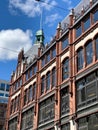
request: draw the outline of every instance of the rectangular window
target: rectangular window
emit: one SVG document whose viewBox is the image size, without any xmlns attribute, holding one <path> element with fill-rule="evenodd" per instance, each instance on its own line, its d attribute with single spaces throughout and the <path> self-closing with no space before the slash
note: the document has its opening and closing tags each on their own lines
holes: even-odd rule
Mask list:
<svg viewBox="0 0 98 130">
<path fill-rule="evenodd" d="M 33 74 L 36 74 L 37 70 L 37 66 L 36 64 L 33 68 Z"/>
<path fill-rule="evenodd" d="M 61 130 L 70 130 L 70 123 L 67 123 L 61 126 Z"/>
<path fill-rule="evenodd" d="M 17 118 L 13 118 L 15 119 L 10 120 L 8 124 L 9 124 L 8 129 L 9 130 L 17 130 Z"/>
<path fill-rule="evenodd" d="M 6 87 L 6 91 L 9 91 L 10 85 L 7 84 Z"/>
<path fill-rule="evenodd" d="M 96 59 L 98 59 L 98 35 L 96 39 L 95 38 L 96 50 Z"/>
<path fill-rule="evenodd" d="M 76 38 L 78 38 L 82 33 L 82 29 L 81 25 L 80 25 L 76 27 Z"/>
<path fill-rule="evenodd" d="M 0 90 L 4 91 L 5 89 L 5 85 L 6 84 L 2 83 L 0 85 Z"/>
<path fill-rule="evenodd" d="M 32 68 L 29 70 L 30 79 L 31 78 L 33 73 Z"/>
<path fill-rule="evenodd" d="M 51 60 L 50 53 L 49 51 L 46 55 L 46 63 L 47 63 Z"/>
<path fill-rule="evenodd" d="M 98 21 L 98 9 L 96 12 L 94 12 L 93 16 L 94 14 L 94 23 Z"/>
<path fill-rule="evenodd" d="M 21 130 L 32 129 L 33 127 L 33 121 L 34 113 L 34 109 L 32 107 L 31 109 L 27 111 L 22 114 L 22 121 L 21 125 L 22 123 Z"/>
<path fill-rule="evenodd" d="M 56 50 L 55 46 L 52 50 L 52 58 L 55 58 L 56 56 Z"/>
<path fill-rule="evenodd" d="M 97 113 L 90 115 L 87 117 L 80 118 L 78 121 L 78 130 L 98 130 L 98 113 Z"/>
<path fill-rule="evenodd" d="M 42 68 L 45 64 L 45 57 L 43 57 L 41 63 Z"/>
<path fill-rule="evenodd" d="M 26 81 L 27 81 L 29 77 L 28 74 L 28 70 L 25 75 L 26 77 Z"/>
<path fill-rule="evenodd" d="M 54 119 L 54 111 L 55 113 L 54 107 L 55 105 L 54 96 L 50 97 L 52 98 L 49 98 L 44 101 L 40 103 L 39 108 L 39 124 L 45 123 L 47 121 Z"/>
<path fill-rule="evenodd" d="M 88 18 L 84 21 L 84 31 L 86 31 L 90 26 L 90 17 Z"/>
<path fill-rule="evenodd" d="M 77 83 L 77 109 L 88 105 L 93 103 L 96 102 L 96 101 L 98 97 L 97 93 L 98 89 L 98 79 L 96 75 L 94 74 L 96 73 L 91 73 L 93 74 L 90 74 L 79 81 Z"/>
<path fill-rule="evenodd" d="M 78 124 L 79 130 L 87 130 L 87 121 L 86 117 L 79 119 Z"/>
<path fill-rule="evenodd" d="M 0 96 L 4 96 L 4 93 L 0 93 Z"/>
<path fill-rule="evenodd" d="M 68 48 L 69 42 L 68 37 L 66 37 L 62 42 L 62 50 L 66 48 L 67 46 Z"/>
<path fill-rule="evenodd" d="M 67 86 L 66 89 L 65 87 L 62 91 L 61 89 L 61 115 L 69 113 L 69 91 Z"/>
</svg>

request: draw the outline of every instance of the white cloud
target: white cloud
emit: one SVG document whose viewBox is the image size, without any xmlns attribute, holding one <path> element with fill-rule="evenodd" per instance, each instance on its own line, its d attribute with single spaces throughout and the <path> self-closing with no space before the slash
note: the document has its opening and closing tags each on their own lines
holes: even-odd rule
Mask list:
<svg viewBox="0 0 98 130">
<path fill-rule="evenodd" d="M 51 2 L 51 0 L 46 0 L 43 2 L 38 2 L 35 0 L 9 0 L 9 7 L 12 13 L 15 12 L 15 9 L 17 13 L 17 9 L 18 9 L 24 13 L 28 16 L 31 17 L 35 17 L 35 16 L 40 14 L 42 9 L 43 8 L 49 11 L 49 9 L 50 11 L 52 7 L 53 9 L 53 6 L 57 5 L 56 1 L 54 0 Z"/>
<path fill-rule="evenodd" d="M 26 32 L 22 31 L 24 30 L 18 29 L 14 29 L 16 30 L 4 30 L 0 31 L 0 60 L 9 60 L 16 59 L 19 51 L 24 48 L 24 51 L 26 51 L 32 46 L 32 42 L 31 38 L 32 36 L 32 32 L 30 30 L 26 30 Z"/>
<path fill-rule="evenodd" d="M 49 16 L 46 17 L 45 24 L 48 24 L 48 26 L 52 26 L 56 20 L 60 18 L 61 17 L 58 13 L 54 13 L 56 14 L 53 14 Z"/>
</svg>

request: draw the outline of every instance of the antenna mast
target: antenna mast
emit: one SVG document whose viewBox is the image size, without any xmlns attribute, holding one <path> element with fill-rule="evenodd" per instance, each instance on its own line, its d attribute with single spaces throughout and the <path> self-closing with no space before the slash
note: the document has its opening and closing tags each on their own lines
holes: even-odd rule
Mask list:
<svg viewBox="0 0 98 130">
<path fill-rule="evenodd" d="M 42 20 L 43 10 L 41 10 L 41 14 L 40 21 L 40 30 L 42 30 Z"/>
</svg>

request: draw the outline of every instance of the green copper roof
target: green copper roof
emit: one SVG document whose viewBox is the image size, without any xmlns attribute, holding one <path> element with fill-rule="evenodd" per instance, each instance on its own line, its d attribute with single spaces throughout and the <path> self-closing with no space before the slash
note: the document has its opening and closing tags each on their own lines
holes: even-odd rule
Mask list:
<svg viewBox="0 0 98 130">
<path fill-rule="evenodd" d="M 36 32 L 36 36 L 44 35 L 43 32 L 43 30 L 39 30 Z"/>
</svg>

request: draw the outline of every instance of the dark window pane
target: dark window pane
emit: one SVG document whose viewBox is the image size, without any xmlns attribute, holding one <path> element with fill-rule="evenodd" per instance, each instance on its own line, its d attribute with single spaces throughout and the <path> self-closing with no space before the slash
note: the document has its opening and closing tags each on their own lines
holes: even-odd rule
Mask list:
<svg viewBox="0 0 98 130">
<path fill-rule="evenodd" d="M 44 92 L 45 86 L 45 76 L 43 76 L 41 80 L 41 94 L 45 93 Z"/>
<path fill-rule="evenodd" d="M 52 86 L 53 88 L 56 84 L 56 71 L 55 67 L 52 71 Z"/>
<path fill-rule="evenodd" d="M 83 68 L 84 60 L 83 49 L 82 48 L 78 50 L 77 55 L 77 63 L 78 71 L 82 69 Z"/>
<path fill-rule="evenodd" d="M 68 45 L 69 44 L 68 37 L 66 38 L 62 41 L 62 50 L 66 48 Z"/>
<path fill-rule="evenodd" d="M 52 51 L 52 58 L 56 57 L 56 48 L 53 48 Z"/>
<path fill-rule="evenodd" d="M 6 87 L 6 91 L 9 91 L 10 85 L 7 84 Z"/>
<path fill-rule="evenodd" d="M 30 77 L 32 77 L 33 72 L 32 69 L 32 67 L 29 72 Z"/>
<path fill-rule="evenodd" d="M 66 123 L 68 124 L 65 124 L 61 126 L 61 130 L 70 130 L 70 123 Z"/>
<path fill-rule="evenodd" d="M 6 84 L 2 83 L 0 85 L 0 90 L 4 90 L 3 91 L 5 90 L 5 85 Z"/>
<path fill-rule="evenodd" d="M 61 115 L 65 114 L 69 112 L 69 91 L 67 86 L 66 89 L 65 87 L 62 91 L 61 89 Z"/>
<path fill-rule="evenodd" d="M 49 90 L 50 88 L 50 72 L 48 72 L 46 76 L 46 90 Z"/>
<path fill-rule="evenodd" d="M 54 101 L 54 97 L 55 96 L 51 97 L 40 103 L 39 108 L 39 123 L 41 124 L 45 123 L 45 122 L 50 120 L 50 122 L 52 118 L 53 120 L 54 116 L 54 112 L 55 112 L 54 108 L 55 102 Z"/>
<path fill-rule="evenodd" d="M 69 76 L 69 59 L 68 58 L 63 62 L 62 67 L 62 80 L 64 80 L 68 78 Z"/>
<path fill-rule="evenodd" d="M 84 31 L 86 31 L 90 26 L 90 18 L 89 18 L 85 20 L 84 23 Z"/>
<path fill-rule="evenodd" d="M 45 64 L 45 58 L 43 56 L 42 61 L 42 68 Z"/>
<path fill-rule="evenodd" d="M 46 54 L 46 62 L 47 64 L 50 60 L 50 52 Z"/>
<path fill-rule="evenodd" d="M 98 36 L 95 40 L 96 48 L 96 57 L 98 60 Z"/>
<path fill-rule="evenodd" d="M 98 9 L 94 14 L 94 22 L 97 22 L 98 20 Z"/>
<path fill-rule="evenodd" d="M 90 63 L 92 63 L 93 59 L 93 53 L 92 42 L 89 42 L 86 46 L 86 62 L 88 66 Z"/>
<path fill-rule="evenodd" d="M 21 125 L 22 123 L 21 130 L 32 129 L 33 125 L 33 121 L 34 113 L 34 109 L 32 108 L 22 114 L 22 120 Z"/>
<path fill-rule="evenodd" d="M 33 74 L 36 74 L 37 70 L 37 66 L 35 65 L 33 69 Z"/>
<path fill-rule="evenodd" d="M 77 27 L 76 28 L 76 38 L 80 36 L 82 34 L 82 30 L 81 25 Z"/>
</svg>

